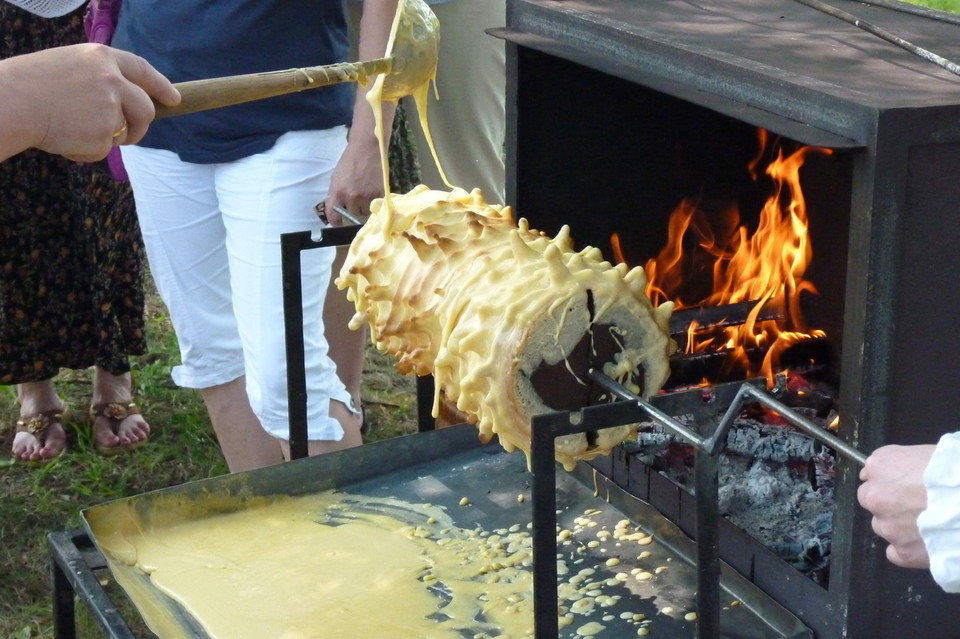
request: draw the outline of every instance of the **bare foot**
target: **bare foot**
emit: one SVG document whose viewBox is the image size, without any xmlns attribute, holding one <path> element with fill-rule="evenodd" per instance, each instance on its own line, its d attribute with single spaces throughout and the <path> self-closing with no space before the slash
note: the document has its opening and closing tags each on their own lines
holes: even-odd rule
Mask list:
<svg viewBox="0 0 960 639">
<path fill-rule="evenodd" d="M 62 454 L 66 448 L 66 434 L 62 424 L 66 404 L 57 396 L 52 379 L 41 382 L 31 382 L 18 385 L 18 398 L 21 408 L 17 429 L 12 445 L 12 453 L 15 458 L 24 461 L 48 461 Z"/>
<path fill-rule="evenodd" d="M 93 439 L 98 450 L 105 454 L 112 454 L 133 448 L 148 440 L 150 427 L 133 403 L 130 374 L 114 375 L 96 366 L 91 414 L 93 422 Z"/>
</svg>

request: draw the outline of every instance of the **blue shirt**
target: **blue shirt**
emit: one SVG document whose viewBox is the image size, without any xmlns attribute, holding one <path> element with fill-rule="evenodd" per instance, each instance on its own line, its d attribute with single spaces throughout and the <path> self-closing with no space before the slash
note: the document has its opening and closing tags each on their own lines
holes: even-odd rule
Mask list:
<svg viewBox="0 0 960 639">
<path fill-rule="evenodd" d="M 348 59 L 347 29 L 342 0 L 124 0 L 112 46 L 139 54 L 173 82 L 330 64 Z M 267 150 L 287 131 L 325 129 L 350 123 L 355 89 L 351 82 L 199 113 L 155 121 L 139 145 L 173 151 L 184 161 L 196 163 L 228 162 Z"/>
</svg>

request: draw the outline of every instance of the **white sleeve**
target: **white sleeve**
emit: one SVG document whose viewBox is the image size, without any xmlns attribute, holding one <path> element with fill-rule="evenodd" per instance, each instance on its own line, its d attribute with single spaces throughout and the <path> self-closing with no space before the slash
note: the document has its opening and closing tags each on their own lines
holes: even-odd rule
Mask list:
<svg viewBox="0 0 960 639">
<path fill-rule="evenodd" d="M 917 524 L 930 558 L 930 571 L 935 581 L 946 593 L 960 593 L 960 433 L 950 433 L 941 437 L 922 478 L 927 492 L 927 507 L 918 517 Z"/>
</svg>

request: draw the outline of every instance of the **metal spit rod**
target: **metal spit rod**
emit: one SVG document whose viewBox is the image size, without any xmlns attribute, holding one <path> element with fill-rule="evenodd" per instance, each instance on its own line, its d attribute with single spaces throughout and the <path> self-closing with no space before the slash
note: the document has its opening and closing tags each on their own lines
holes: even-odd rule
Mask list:
<svg viewBox="0 0 960 639">
<path fill-rule="evenodd" d="M 342 206 L 337 205 L 332 208 L 345 219 L 349 221 L 355 225 L 362 225 L 363 221 Z"/>
<path fill-rule="evenodd" d="M 940 55 L 911 43 L 904 39 L 869 22 L 863 20 L 851 14 L 817 0 L 795 0 L 798 2 L 826 14 L 844 21 L 885 40 L 894 44 L 955 74 L 960 75 L 960 65 Z"/>
<path fill-rule="evenodd" d="M 748 383 L 742 385 L 714 431 L 708 438 L 702 436 L 633 393 L 611 378 L 594 369 L 588 374 L 592 380 L 620 399 L 636 402 L 657 423 L 673 432 L 684 440 L 711 455 L 716 455 L 725 441 L 728 432 L 745 404 L 752 400 L 775 412 L 806 434 L 834 449 L 840 454 L 863 467 L 867 455 L 825 430 L 814 422 L 802 416 L 785 404 L 775 399 L 765 390 Z"/>
</svg>

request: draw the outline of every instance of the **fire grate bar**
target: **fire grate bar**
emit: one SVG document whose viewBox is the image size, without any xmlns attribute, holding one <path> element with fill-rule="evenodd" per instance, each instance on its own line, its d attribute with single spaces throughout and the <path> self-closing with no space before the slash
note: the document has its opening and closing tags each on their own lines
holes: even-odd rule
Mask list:
<svg viewBox="0 0 960 639">
<path fill-rule="evenodd" d="M 553 639 L 559 633 L 557 588 L 556 543 L 557 522 L 555 440 L 559 436 L 597 431 L 606 428 L 651 420 L 670 430 L 693 446 L 695 450 L 696 553 L 697 577 L 697 635 L 704 638 L 720 636 L 720 566 L 719 543 L 718 455 L 727 433 L 745 404 L 754 401 L 775 412 L 808 435 L 835 449 L 838 453 L 861 465 L 866 461 L 863 453 L 806 419 L 770 395 L 763 387 L 763 380 L 718 384 L 709 388 L 659 395 L 645 401 L 599 371 L 590 371 L 591 379 L 622 400 L 611 404 L 587 407 L 578 413 L 558 412 L 534 416 L 531 421 L 531 458 L 533 510 L 534 595 L 534 626 L 536 639 Z M 691 414 L 698 430 L 691 429 L 668 414 Z M 717 424 L 711 435 L 705 436 L 696 430 L 704 431 L 712 424 Z M 728 407 L 718 422 L 718 405 Z M 782 384 L 772 392 L 782 390 Z"/>
</svg>

